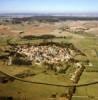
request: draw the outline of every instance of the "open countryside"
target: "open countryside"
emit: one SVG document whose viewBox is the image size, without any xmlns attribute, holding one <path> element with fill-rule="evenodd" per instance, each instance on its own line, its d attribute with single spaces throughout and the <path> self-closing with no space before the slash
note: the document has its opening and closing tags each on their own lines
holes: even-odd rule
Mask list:
<svg viewBox="0 0 98 100">
<path fill-rule="evenodd" d="M 0 100 L 98 100 L 98 8 L 98 1 L 96 0 L 90 1 L 92 0 L 12 0 L 0 0 Z"/>
</svg>

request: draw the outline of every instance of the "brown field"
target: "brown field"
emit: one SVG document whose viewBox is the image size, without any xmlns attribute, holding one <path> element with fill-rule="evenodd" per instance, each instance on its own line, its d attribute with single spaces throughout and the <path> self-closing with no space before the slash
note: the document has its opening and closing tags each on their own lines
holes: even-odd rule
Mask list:
<svg viewBox="0 0 98 100">
<path fill-rule="evenodd" d="M 32 25 L 32 23 L 28 24 L 29 23 L 17 24 L 18 25 L 12 24 L 0 25 L 0 35 L 9 35 L 18 36 L 20 32 L 23 32 L 24 35 L 38 35 L 49 34 L 58 35 L 56 34 L 63 35 L 61 34 L 66 35 L 67 32 L 71 33 L 74 32 L 83 30 L 81 31 L 86 32 L 88 32 L 86 33 L 92 34 L 92 33 L 97 36 L 98 34 L 97 35 L 98 27 L 98 21 L 64 21 L 66 22 L 51 23 L 53 24 L 49 23 L 43 23 L 37 22 L 37 24 L 33 23 Z M 62 32 L 60 28 L 62 27 L 65 28 L 65 31 Z M 70 29 L 66 30 L 66 26 L 70 27 L 68 28 Z"/>
</svg>

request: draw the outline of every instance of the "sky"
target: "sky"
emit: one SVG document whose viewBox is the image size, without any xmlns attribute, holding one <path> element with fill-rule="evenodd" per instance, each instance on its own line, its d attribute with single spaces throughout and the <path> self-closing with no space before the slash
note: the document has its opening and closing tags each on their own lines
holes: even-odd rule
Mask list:
<svg viewBox="0 0 98 100">
<path fill-rule="evenodd" d="M 81 12 L 85 13 L 90 12 L 98 12 L 98 0 L 0 0 L 0 13 L 18 13 L 22 12 L 29 13 L 33 12 L 34 14 L 34 12 L 37 13 L 66 13 L 64 12 L 68 13 L 72 13 L 76 12 L 74 13 Z"/>
</svg>

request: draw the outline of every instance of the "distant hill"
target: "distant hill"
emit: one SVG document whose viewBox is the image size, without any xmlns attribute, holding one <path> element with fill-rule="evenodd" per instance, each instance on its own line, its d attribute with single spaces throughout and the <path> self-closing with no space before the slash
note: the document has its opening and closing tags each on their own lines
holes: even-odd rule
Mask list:
<svg viewBox="0 0 98 100">
<path fill-rule="evenodd" d="M 82 18 L 89 17 L 96 17 L 94 18 L 98 17 L 98 13 L 0 13 L 0 17 L 25 17 L 38 16 L 50 16 L 54 17 L 52 16 L 66 17 L 84 17 Z"/>
</svg>

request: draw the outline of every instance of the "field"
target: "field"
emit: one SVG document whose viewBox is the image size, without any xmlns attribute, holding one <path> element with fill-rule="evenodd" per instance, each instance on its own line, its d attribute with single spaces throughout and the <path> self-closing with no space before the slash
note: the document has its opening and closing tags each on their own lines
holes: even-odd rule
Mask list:
<svg viewBox="0 0 98 100">
<path fill-rule="evenodd" d="M 92 64 L 92 66 L 86 66 L 86 68 L 81 76 L 79 82 L 77 83 L 86 83 L 98 80 L 98 32 L 98 21 L 94 20 L 90 21 L 90 20 L 85 21 L 81 20 L 76 21 L 72 20 L 67 20 L 69 21 L 50 22 L 46 21 L 38 22 L 40 21 L 32 21 L 31 23 L 25 22 L 20 23 L 22 24 L 14 24 L 10 23 L 2 24 L 0 26 L 0 55 L 2 55 L 2 50 L 9 47 L 8 46 L 8 42 L 12 43 L 13 44 L 28 44 L 39 43 L 45 41 L 49 41 L 63 43 L 72 43 L 73 45 L 84 53 L 85 53 L 87 57 Z M 51 96 L 57 94 L 55 95 L 60 96 L 65 93 L 68 93 L 69 88 L 67 87 L 63 87 L 51 86 L 39 84 L 34 84 L 23 82 L 16 80 L 15 81 L 6 83 L 7 84 L 1 84 L 0 82 L 0 96 L 12 96 L 14 99 L 19 100 L 48 100 Z M 54 72 L 49 70 L 45 74 L 44 72 L 45 70 L 39 66 L 37 68 L 34 66 L 20 65 L 22 66 L 14 65 L 8 66 L 4 64 L 3 65 L 3 61 L 0 61 L 0 70 L 1 70 L 9 74 L 14 75 L 28 70 L 32 73 L 35 73 L 36 75 L 31 77 L 31 76 L 24 78 L 26 80 L 49 83 L 54 84 L 68 85 L 72 83 L 69 79 L 69 77 L 67 74 L 57 73 Z M 88 86 L 82 87 L 77 87 L 76 90 L 75 94 L 73 96 L 72 100 L 98 100 L 97 93 L 98 95 L 98 86 L 97 84 L 95 85 Z M 39 39 L 34 38 L 30 39 L 23 39 L 24 36 L 40 36 L 43 35 L 51 35 L 55 36 L 54 38 L 50 39 L 43 39 L 39 38 Z M 79 58 L 82 62 L 85 59 L 81 57 Z"/>
</svg>

